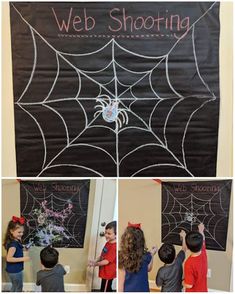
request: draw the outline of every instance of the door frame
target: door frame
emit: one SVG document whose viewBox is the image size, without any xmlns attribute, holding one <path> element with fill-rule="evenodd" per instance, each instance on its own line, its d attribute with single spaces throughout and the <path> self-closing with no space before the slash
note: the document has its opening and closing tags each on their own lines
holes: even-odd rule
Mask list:
<svg viewBox="0 0 235 294">
<path fill-rule="evenodd" d="M 102 198 L 103 189 L 104 181 L 103 179 L 98 179 L 97 181 L 96 179 L 95 192 L 94 203 L 92 221 L 90 236 L 88 255 L 88 260 L 94 260 L 96 253 L 97 244 L 99 227 L 100 209 Z M 86 283 L 87 291 L 91 292 L 94 272 L 94 268 L 92 267 L 87 267 L 86 276 Z M 99 207 L 99 210 L 94 208 Z"/>
</svg>

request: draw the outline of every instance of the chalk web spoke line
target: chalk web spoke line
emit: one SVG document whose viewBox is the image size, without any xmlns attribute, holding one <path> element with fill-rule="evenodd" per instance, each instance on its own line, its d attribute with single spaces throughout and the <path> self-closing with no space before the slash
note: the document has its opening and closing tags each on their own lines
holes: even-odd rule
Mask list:
<svg viewBox="0 0 235 294">
<path fill-rule="evenodd" d="M 200 79 L 204 85 L 211 94 L 213 99 L 216 99 L 216 96 L 215 95 L 208 85 L 204 80 L 201 75 L 200 72 L 197 60 L 196 50 L 195 45 L 195 23 L 192 28 L 192 40 L 193 50 L 195 63 L 198 75 Z"/>
</svg>

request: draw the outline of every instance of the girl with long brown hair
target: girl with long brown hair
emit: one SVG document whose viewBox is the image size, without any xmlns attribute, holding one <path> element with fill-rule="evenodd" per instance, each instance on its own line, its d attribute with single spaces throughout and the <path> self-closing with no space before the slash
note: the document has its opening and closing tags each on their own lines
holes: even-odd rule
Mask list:
<svg viewBox="0 0 235 294">
<path fill-rule="evenodd" d="M 157 248 L 153 247 L 149 252 L 146 246 L 144 234 L 141 228 L 141 224 L 134 224 L 128 223 L 128 226 L 124 232 L 121 238 L 119 256 L 119 279 L 118 283 L 119 287 L 119 292 L 149 292 L 148 273 L 152 270 L 153 262 L 153 256 L 157 253 Z"/>
<path fill-rule="evenodd" d="M 4 246 L 7 251 L 6 260 L 6 270 L 11 281 L 12 285 L 10 292 L 23 292 L 23 276 L 24 262 L 29 261 L 29 256 L 24 256 L 23 251 L 23 246 L 21 241 L 24 231 L 24 223 L 25 221 L 23 217 L 18 218 L 14 215 L 10 221 L 9 221 L 6 233 L 5 235 Z"/>
</svg>

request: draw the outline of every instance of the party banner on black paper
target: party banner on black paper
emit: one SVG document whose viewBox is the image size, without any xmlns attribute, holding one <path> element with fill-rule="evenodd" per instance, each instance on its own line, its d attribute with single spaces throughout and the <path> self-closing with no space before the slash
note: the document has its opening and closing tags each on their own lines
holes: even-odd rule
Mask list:
<svg viewBox="0 0 235 294">
<path fill-rule="evenodd" d="M 23 242 L 28 246 L 45 246 L 52 245 L 56 247 L 83 248 L 86 225 L 89 193 L 90 181 L 88 180 L 78 180 L 74 181 L 20 181 L 20 200 L 21 214 L 25 219 L 25 232 L 23 238 Z"/>
<path fill-rule="evenodd" d="M 81 2 L 11 2 L 10 7 L 13 67 L 17 176 L 88 176 L 123 176 L 127 177 L 142 176 L 185 176 L 216 176 L 219 105 L 219 3 L 205 2 Z"/>
<path fill-rule="evenodd" d="M 204 223 L 205 228 L 204 232 L 206 240 L 206 248 L 214 250 L 225 251 L 226 249 L 227 234 L 228 228 L 231 187 L 232 181 L 230 180 L 222 180 L 218 181 L 206 181 L 172 182 L 162 182 L 162 242 L 168 242 L 179 245 L 183 244 L 179 234 L 182 229 L 186 232 L 193 231 L 198 231 L 198 226 L 200 223 Z"/>
</svg>

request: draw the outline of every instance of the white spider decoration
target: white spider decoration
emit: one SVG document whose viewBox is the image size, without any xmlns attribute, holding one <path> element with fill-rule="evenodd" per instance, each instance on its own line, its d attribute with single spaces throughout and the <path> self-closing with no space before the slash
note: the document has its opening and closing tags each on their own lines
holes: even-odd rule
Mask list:
<svg viewBox="0 0 235 294">
<path fill-rule="evenodd" d="M 128 124 L 128 116 L 125 109 L 124 108 L 120 108 L 118 107 L 119 103 L 120 102 L 116 100 L 112 100 L 109 96 L 104 95 L 106 96 L 103 99 L 101 98 L 96 99 L 96 102 L 99 102 L 100 104 L 95 106 L 95 108 L 102 108 L 94 113 L 94 117 L 98 116 L 101 112 L 103 118 L 106 122 L 111 123 L 117 121 L 119 128 L 121 128 L 123 124 Z M 108 99 L 108 102 L 104 99 Z"/>
<path fill-rule="evenodd" d="M 197 218 L 194 214 L 193 212 L 187 212 L 186 211 L 184 220 L 186 221 L 195 223 L 197 219 Z"/>
</svg>

